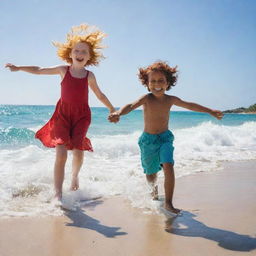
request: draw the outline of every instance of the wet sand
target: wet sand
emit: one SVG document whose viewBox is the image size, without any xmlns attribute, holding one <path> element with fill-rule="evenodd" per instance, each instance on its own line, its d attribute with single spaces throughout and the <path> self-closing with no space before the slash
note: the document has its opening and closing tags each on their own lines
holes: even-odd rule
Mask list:
<svg viewBox="0 0 256 256">
<path fill-rule="evenodd" d="M 224 170 L 208 173 L 199 173 L 177 179 L 175 193 L 175 206 L 183 209 L 183 216 L 171 218 L 164 215 L 150 214 L 143 214 L 143 210 L 132 208 L 129 203 L 120 197 L 96 200 L 85 207 L 74 212 L 68 211 L 62 217 L 24 218 L 16 218 L 0 219 L 0 256 L 7 256 L 92 256 L 111 256 L 157 256 L 162 255 L 185 256 L 197 256 L 201 255 L 214 256 L 256 255 L 256 161 L 246 161 L 248 162 L 224 163 Z"/>
</svg>

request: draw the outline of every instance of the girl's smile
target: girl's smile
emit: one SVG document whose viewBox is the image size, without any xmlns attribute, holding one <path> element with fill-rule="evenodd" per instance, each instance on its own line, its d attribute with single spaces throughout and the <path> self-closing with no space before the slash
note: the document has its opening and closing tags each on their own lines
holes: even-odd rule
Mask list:
<svg viewBox="0 0 256 256">
<path fill-rule="evenodd" d="M 79 62 L 83 62 L 84 60 L 84 58 L 77 58 L 75 59 Z"/>
<path fill-rule="evenodd" d="M 80 43 L 76 43 L 72 49 L 70 55 L 71 58 L 73 63 L 79 63 L 80 66 L 82 64 L 83 66 L 87 63 L 90 58 L 90 49 L 88 44 L 87 43 L 79 42 Z"/>
</svg>

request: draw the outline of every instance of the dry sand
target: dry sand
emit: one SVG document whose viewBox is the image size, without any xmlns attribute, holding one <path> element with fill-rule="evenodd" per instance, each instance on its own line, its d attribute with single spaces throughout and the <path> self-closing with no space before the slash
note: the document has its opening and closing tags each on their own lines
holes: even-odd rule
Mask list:
<svg viewBox="0 0 256 256">
<path fill-rule="evenodd" d="M 256 161 L 234 163 L 226 163 L 223 170 L 209 173 L 200 173 L 177 179 L 175 193 L 175 206 L 183 209 L 183 215 L 175 218 L 169 218 L 163 215 L 149 214 L 144 214 L 142 209 L 131 208 L 130 203 L 119 197 L 113 198 L 96 200 L 86 207 L 73 212 L 66 212 L 66 216 L 60 217 L 28 218 L 12 218 L 0 220 L 0 256 L 92 256 L 121 256 L 125 255 L 130 256 L 195 256 L 256 255 Z"/>
</svg>

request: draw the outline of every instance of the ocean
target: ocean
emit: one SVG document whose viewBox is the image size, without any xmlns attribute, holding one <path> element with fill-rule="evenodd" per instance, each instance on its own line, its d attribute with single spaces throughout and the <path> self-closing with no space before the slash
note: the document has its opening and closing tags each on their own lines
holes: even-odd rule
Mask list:
<svg viewBox="0 0 256 256">
<path fill-rule="evenodd" d="M 35 132 L 52 116 L 55 106 L 0 105 L 0 217 L 25 216 L 60 216 L 64 212 L 50 201 L 53 195 L 53 167 L 55 156 L 55 150 L 44 147 L 34 136 Z M 143 121 L 142 110 L 136 110 L 125 116 L 121 116 L 121 120 L 118 124 L 108 123 L 107 118 L 108 112 L 106 108 L 92 108 L 92 123 L 87 135 L 91 140 L 94 149 L 93 153 L 85 152 L 85 161 L 80 173 L 80 190 L 75 192 L 69 192 L 72 152 L 70 152 L 66 166 L 66 173 L 64 187 L 63 201 L 72 209 L 88 202 L 97 197 L 108 197 L 118 195 L 130 200 L 132 206 L 142 208 L 144 212 L 157 211 L 159 205 L 150 199 L 148 187 L 140 163 L 140 156 L 137 141 L 143 129 Z M 175 135 L 174 147 L 175 171 L 176 178 L 200 172 L 216 172 L 221 168 L 222 161 L 240 161 L 256 159 L 256 115 L 250 114 L 226 114 L 220 122 L 207 114 L 194 112 L 173 111 L 170 115 L 170 122 L 169 127 Z M 159 172 L 159 186 L 162 186 L 163 172 Z M 159 191 L 163 194 L 163 189 Z"/>
</svg>

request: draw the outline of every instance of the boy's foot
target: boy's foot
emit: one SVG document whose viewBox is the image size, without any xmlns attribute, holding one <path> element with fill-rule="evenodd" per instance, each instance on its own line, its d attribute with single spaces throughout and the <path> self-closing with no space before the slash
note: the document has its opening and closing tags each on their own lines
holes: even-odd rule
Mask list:
<svg viewBox="0 0 256 256">
<path fill-rule="evenodd" d="M 72 178 L 70 190 L 75 191 L 79 189 L 79 181 L 78 177 L 74 177 L 74 175 Z"/>
<path fill-rule="evenodd" d="M 153 200 L 159 200 L 158 193 L 158 187 L 156 184 L 152 189 L 151 195 Z"/>
<path fill-rule="evenodd" d="M 167 203 L 165 203 L 164 208 L 165 210 L 169 212 L 173 215 L 177 215 L 181 214 L 181 210 L 173 207 L 171 204 Z"/>
</svg>

